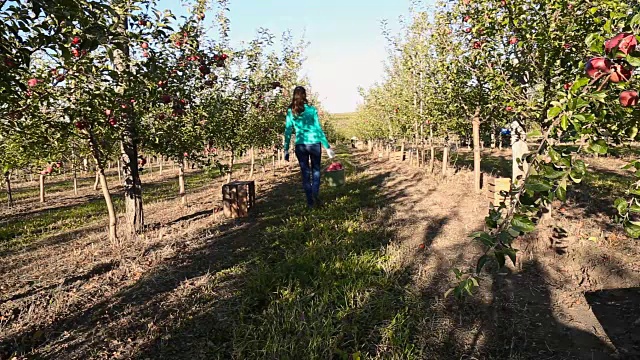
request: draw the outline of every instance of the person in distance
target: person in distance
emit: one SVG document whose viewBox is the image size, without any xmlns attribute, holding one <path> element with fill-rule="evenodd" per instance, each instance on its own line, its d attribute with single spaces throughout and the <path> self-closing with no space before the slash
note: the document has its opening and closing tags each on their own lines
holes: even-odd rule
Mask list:
<svg viewBox="0 0 640 360">
<path fill-rule="evenodd" d="M 308 103 L 305 87 L 299 86 L 294 89 L 292 101 L 287 111 L 286 120 L 284 145 L 285 157 L 285 161 L 289 161 L 289 146 L 292 133 L 295 129 L 295 154 L 298 160 L 300 166 L 302 177 L 302 183 L 307 199 L 307 205 L 311 207 L 320 205 L 319 196 L 321 169 L 321 145 L 325 148 L 328 156 L 331 160 L 335 157 L 335 153 L 328 142 L 325 134 L 320 125 L 317 109 Z"/>
</svg>

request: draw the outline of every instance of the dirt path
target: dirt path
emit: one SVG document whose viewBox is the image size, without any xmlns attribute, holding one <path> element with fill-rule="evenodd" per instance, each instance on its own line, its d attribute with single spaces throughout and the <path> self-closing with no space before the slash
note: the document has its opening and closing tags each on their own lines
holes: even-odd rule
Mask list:
<svg viewBox="0 0 640 360">
<path fill-rule="evenodd" d="M 579 225 L 571 213 L 583 219 L 586 215 L 577 204 L 562 215 L 558 223 L 568 230 L 562 255 L 553 246 L 534 249 L 530 244 L 548 243 L 552 231 L 544 226 L 536 237 L 521 241 L 518 266 L 485 273 L 478 293 L 462 302 L 442 295 L 456 280 L 451 268 L 471 267 L 481 250 L 467 235 L 482 228 L 487 210 L 486 195 L 472 192 L 472 174 L 462 171 L 443 180 L 397 163 L 369 159 L 365 153 L 343 158 L 351 173 L 347 186 L 337 189 L 324 189 L 327 207 L 310 213 L 304 209 L 296 172 L 257 180 L 258 204 L 251 218 L 228 222 L 218 215 L 220 178 L 189 194 L 190 208 L 181 208 L 175 199 L 158 201 L 145 208 L 151 229 L 142 237 L 109 244 L 99 224 L 57 234 L 24 251 L 5 254 L 1 265 L 0 300 L 0 358 L 87 359 L 199 359 L 316 357 L 329 359 L 361 353 L 367 358 L 426 359 L 601 359 L 635 357 L 637 334 L 628 330 L 634 322 L 633 295 L 624 290 L 608 293 L 595 290 L 640 287 L 640 267 L 635 268 L 637 245 L 616 234 L 618 241 L 597 244 L 585 237 L 600 226 L 602 218 Z M 617 303 L 628 314 L 622 318 L 606 304 Z"/>
</svg>

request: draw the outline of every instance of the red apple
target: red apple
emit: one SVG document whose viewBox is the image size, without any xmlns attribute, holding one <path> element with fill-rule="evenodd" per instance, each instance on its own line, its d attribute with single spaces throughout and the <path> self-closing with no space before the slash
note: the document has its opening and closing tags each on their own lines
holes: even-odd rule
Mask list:
<svg viewBox="0 0 640 360">
<path fill-rule="evenodd" d="M 74 48 L 74 49 L 71 50 L 72 54 L 74 57 L 78 57 L 80 56 L 80 52 L 79 50 Z"/>
<path fill-rule="evenodd" d="M 15 63 L 11 58 L 7 57 L 4 58 L 4 63 L 7 67 L 11 68 L 15 67 L 16 64 Z"/>
<path fill-rule="evenodd" d="M 465 5 L 469 5 L 470 4 L 470 0 L 463 0 L 463 4 Z"/>
<path fill-rule="evenodd" d="M 83 130 L 87 128 L 87 123 L 83 121 L 79 121 L 74 123 L 75 127 L 79 130 Z"/>
<path fill-rule="evenodd" d="M 105 112 L 106 116 L 110 116 L 112 114 L 112 110 L 109 109 L 105 110 Z"/>
<path fill-rule="evenodd" d="M 467 33 L 469 33 L 473 30 L 470 28 L 466 28 L 463 30 Z"/>
<path fill-rule="evenodd" d="M 167 94 L 165 94 L 161 96 L 161 99 L 163 103 L 167 104 L 171 102 L 171 96 Z"/>
<path fill-rule="evenodd" d="M 157 85 L 159 86 L 157 87 L 163 88 L 167 86 L 167 81 L 164 81 L 160 80 L 161 81 L 158 81 Z"/>
<path fill-rule="evenodd" d="M 139 25 L 141 26 L 145 26 L 147 25 L 147 21 L 143 19 L 140 19 L 138 22 Z"/>
<path fill-rule="evenodd" d="M 611 72 L 612 63 L 609 59 L 602 57 L 596 57 L 589 60 L 586 65 L 586 72 L 589 77 L 594 78 L 601 76 L 603 74 L 607 74 Z"/>
<path fill-rule="evenodd" d="M 605 41 L 605 52 L 609 53 L 617 47 L 618 47 L 622 39 L 631 34 L 628 33 L 620 33 L 618 34 L 612 38 Z"/>
<path fill-rule="evenodd" d="M 638 44 L 638 42 L 634 34 L 630 34 L 626 36 L 625 36 L 620 42 L 618 46 L 618 50 L 626 55 L 629 55 L 629 53 L 634 52 Z"/>
<path fill-rule="evenodd" d="M 513 111 L 513 107 L 511 106 L 507 106 L 506 109 L 506 111 L 510 112 Z"/>
<path fill-rule="evenodd" d="M 480 49 L 482 46 L 482 42 L 478 41 L 474 42 L 474 46 L 473 44 L 474 49 Z"/>
<path fill-rule="evenodd" d="M 614 65 L 612 68 L 613 72 L 612 70 L 610 77 L 610 81 L 615 82 L 613 83 L 625 82 L 630 80 L 632 76 L 632 70 L 628 68 L 626 68 L 621 65 Z"/>
<path fill-rule="evenodd" d="M 157 119 L 161 121 L 165 119 L 167 117 L 163 114 L 159 114 L 157 117 Z"/>
<path fill-rule="evenodd" d="M 147 42 L 143 42 L 141 45 L 141 46 L 143 49 L 147 49 L 149 45 L 148 44 Z"/>
<path fill-rule="evenodd" d="M 202 13 L 198 15 L 198 17 L 200 20 L 204 20 L 205 19 L 205 15 L 206 14 Z"/>
<path fill-rule="evenodd" d="M 72 40 L 72 44 L 77 45 L 81 42 L 81 38 L 77 36 L 75 36 Z"/>
<path fill-rule="evenodd" d="M 116 119 L 114 118 L 110 118 L 109 120 L 109 124 L 112 126 L 116 126 L 118 123 Z"/>
<path fill-rule="evenodd" d="M 510 44 L 513 45 L 518 43 L 518 38 L 514 36 L 510 38 L 509 41 Z"/>
<path fill-rule="evenodd" d="M 569 49 L 573 46 L 569 43 L 565 43 L 563 46 L 564 48 L 568 50 Z"/>
<path fill-rule="evenodd" d="M 464 22 L 468 22 L 471 18 L 471 17 L 467 15 L 468 16 L 465 16 L 463 20 Z"/>
<path fill-rule="evenodd" d="M 568 91 L 572 86 L 574 84 L 570 83 L 565 83 L 563 87 L 564 87 L 564 89 Z"/>
<path fill-rule="evenodd" d="M 183 155 L 185 156 L 183 157 L 189 157 L 189 155 L 186 151 Z"/>
<path fill-rule="evenodd" d="M 204 75 L 210 74 L 211 71 L 209 67 L 207 66 L 202 65 L 199 67 L 199 71 Z"/>
<path fill-rule="evenodd" d="M 57 168 L 61 168 L 63 164 L 61 161 L 59 161 L 55 163 L 55 165 Z"/>
<path fill-rule="evenodd" d="M 636 106 L 638 103 L 639 99 L 639 95 L 637 91 L 635 90 L 627 90 L 622 92 L 621 93 L 619 99 L 621 105 L 624 107 Z"/>
<path fill-rule="evenodd" d="M 28 80 L 28 85 L 29 87 L 33 87 L 37 86 L 38 82 L 38 80 L 34 78 Z"/>
<path fill-rule="evenodd" d="M 148 58 L 150 56 L 149 52 L 145 51 L 144 51 L 142 55 L 144 58 Z"/>
<path fill-rule="evenodd" d="M 174 42 L 174 44 L 176 47 L 180 47 L 182 46 L 182 42 L 178 40 Z"/>
<path fill-rule="evenodd" d="M 419 248 L 420 250 L 424 250 L 425 249 L 425 245 L 426 244 L 423 243 L 419 244 Z"/>
<path fill-rule="evenodd" d="M 504 0 L 501 1 L 501 6 L 504 7 L 506 6 L 506 1 Z"/>
</svg>

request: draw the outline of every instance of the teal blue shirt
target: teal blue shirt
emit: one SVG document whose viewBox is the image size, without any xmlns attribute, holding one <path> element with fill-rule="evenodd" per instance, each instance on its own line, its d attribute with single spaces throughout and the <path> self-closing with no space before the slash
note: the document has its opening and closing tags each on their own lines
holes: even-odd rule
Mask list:
<svg viewBox="0 0 640 360">
<path fill-rule="evenodd" d="M 328 150 L 330 147 L 325 134 L 321 127 L 319 120 L 317 109 L 314 107 L 309 105 L 305 105 L 305 110 L 297 116 L 294 116 L 291 109 L 288 109 L 286 117 L 285 137 L 284 150 L 288 152 L 292 132 L 295 128 L 296 138 L 296 145 L 301 144 L 312 144 L 321 143 Z"/>
</svg>

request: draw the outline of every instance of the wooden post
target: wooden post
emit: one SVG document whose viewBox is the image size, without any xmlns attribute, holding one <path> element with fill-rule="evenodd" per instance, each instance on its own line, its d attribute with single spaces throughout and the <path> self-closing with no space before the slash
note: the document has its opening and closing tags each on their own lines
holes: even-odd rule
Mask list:
<svg viewBox="0 0 640 360">
<path fill-rule="evenodd" d="M 250 150 L 251 154 L 251 161 L 249 178 L 252 179 L 253 179 L 255 166 L 255 148 L 252 146 Z"/>
<path fill-rule="evenodd" d="M 184 169 L 186 161 L 184 158 L 183 165 L 179 167 L 178 171 L 179 189 L 179 193 L 181 200 L 181 204 L 186 206 L 187 202 L 185 187 L 184 170 Z"/>
<path fill-rule="evenodd" d="M 447 176 L 448 165 L 449 161 L 449 144 L 448 139 L 445 139 L 445 143 L 443 149 L 442 171 L 442 176 L 445 177 Z"/>
<path fill-rule="evenodd" d="M 45 175 L 41 174 L 40 175 L 39 181 L 40 195 L 40 202 L 43 203 L 45 202 L 45 186 L 44 188 L 45 180 Z"/>
<path fill-rule="evenodd" d="M 476 193 L 480 193 L 481 189 L 481 162 L 480 139 L 480 122 L 479 113 L 481 109 L 477 108 L 474 115 L 472 122 L 473 134 L 473 141 L 474 163 L 474 188 Z"/>
<path fill-rule="evenodd" d="M 4 175 L 5 176 L 6 190 L 8 198 L 8 207 L 12 207 L 13 203 L 12 195 L 11 182 L 11 174 L 8 170 Z"/>
</svg>

